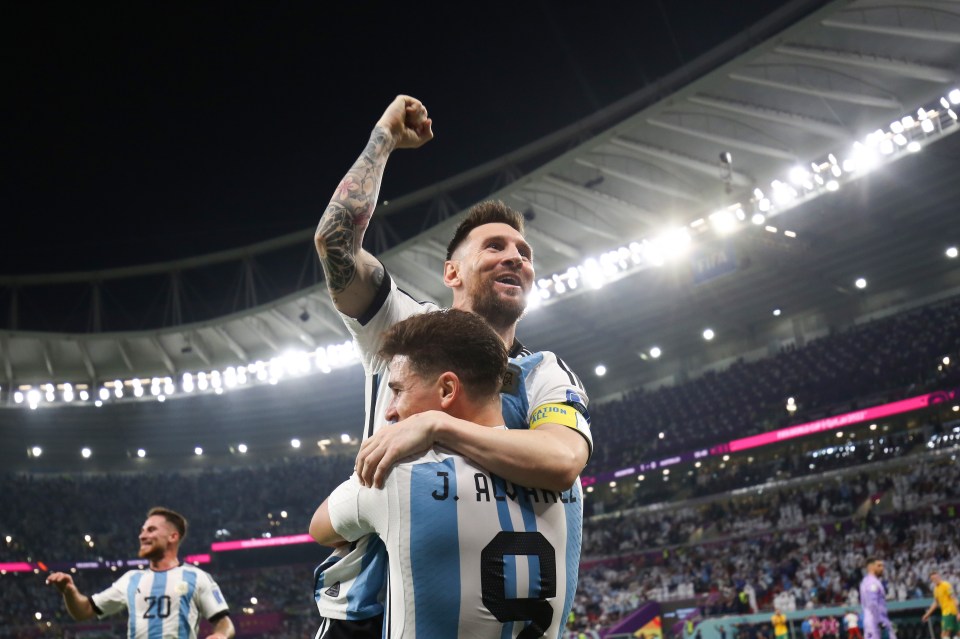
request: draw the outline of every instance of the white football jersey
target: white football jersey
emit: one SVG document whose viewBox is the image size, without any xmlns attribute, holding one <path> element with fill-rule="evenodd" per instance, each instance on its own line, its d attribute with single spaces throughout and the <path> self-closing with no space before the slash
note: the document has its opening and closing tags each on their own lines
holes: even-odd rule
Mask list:
<svg viewBox="0 0 960 639">
<path fill-rule="evenodd" d="M 165 571 L 154 571 L 150 569 L 131 570 L 123 575 L 107 589 L 90 597 L 98 617 L 102 618 L 127 609 L 129 615 L 128 639 L 196 639 L 201 615 L 205 620 L 227 611 L 228 607 L 217 585 L 209 574 L 194 566 L 181 566 Z"/>
<path fill-rule="evenodd" d="M 578 484 L 563 493 L 518 487 L 482 469 L 464 457 L 436 448 L 393 469 L 382 490 L 362 487 L 355 475 L 335 490 L 328 501 L 333 529 L 350 541 L 375 531 L 385 543 L 389 559 L 389 594 L 384 621 L 385 636 L 415 638 L 451 637 L 498 638 L 559 637 L 563 633 L 576 588 L 581 545 L 582 497 Z"/>
</svg>

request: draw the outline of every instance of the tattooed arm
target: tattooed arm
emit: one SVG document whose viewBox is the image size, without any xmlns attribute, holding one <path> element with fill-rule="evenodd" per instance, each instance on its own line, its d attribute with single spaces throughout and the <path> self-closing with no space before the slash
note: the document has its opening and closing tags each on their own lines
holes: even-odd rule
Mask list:
<svg viewBox="0 0 960 639">
<path fill-rule="evenodd" d="M 386 161 L 394 148 L 417 148 L 433 138 L 432 123 L 423 104 L 412 97 L 400 95 L 392 102 L 378 121 L 363 152 L 341 181 L 322 216 L 315 234 L 315 244 L 320 258 L 328 288 L 335 306 L 347 316 L 358 318 L 367 310 L 383 280 L 384 270 L 378 259 L 362 248 L 363 237 L 375 207 Z"/>
</svg>

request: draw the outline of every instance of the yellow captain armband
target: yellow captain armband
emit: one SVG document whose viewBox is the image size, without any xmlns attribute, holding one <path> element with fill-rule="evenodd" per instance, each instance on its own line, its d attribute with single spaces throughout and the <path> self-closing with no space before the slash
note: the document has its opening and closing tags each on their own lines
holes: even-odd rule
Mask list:
<svg viewBox="0 0 960 639">
<path fill-rule="evenodd" d="M 543 404 L 536 409 L 533 413 L 530 420 L 530 429 L 533 430 L 544 424 L 551 423 L 557 423 L 574 429 L 578 429 L 578 413 L 576 409 L 566 404 Z"/>
</svg>

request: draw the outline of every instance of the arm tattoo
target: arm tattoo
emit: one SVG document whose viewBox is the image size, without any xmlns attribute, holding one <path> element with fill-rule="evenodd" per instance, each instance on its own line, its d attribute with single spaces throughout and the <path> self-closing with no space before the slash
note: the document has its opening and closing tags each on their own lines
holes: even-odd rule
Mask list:
<svg viewBox="0 0 960 639">
<path fill-rule="evenodd" d="M 393 140 L 386 130 L 378 125 L 374 130 L 363 152 L 339 184 L 319 223 L 315 235 L 316 245 L 329 289 L 333 296 L 345 290 L 357 278 L 357 259 L 362 248 L 363 237 L 375 207 L 386 160 L 393 148 Z M 379 274 L 373 273 L 372 284 L 377 287 L 382 280 L 382 269 L 378 267 Z"/>
</svg>

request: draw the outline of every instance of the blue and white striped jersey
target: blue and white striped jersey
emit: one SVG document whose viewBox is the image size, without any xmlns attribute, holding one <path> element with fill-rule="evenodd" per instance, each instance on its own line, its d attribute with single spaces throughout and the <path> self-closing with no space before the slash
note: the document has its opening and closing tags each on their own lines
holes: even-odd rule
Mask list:
<svg viewBox="0 0 960 639">
<path fill-rule="evenodd" d="M 100 619 L 127 609 L 129 614 L 128 639 L 196 639 L 201 616 L 207 619 L 227 611 L 228 607 L 217 585 L 209 574 L 194 566 L 181 566 L 165 571 L 155 571 L 148 569 L 131 570 L 123 575 L 107 589 L 90 597 Z"/>
<path fill-rule="evenodd" d="M 556 354 L 545 351 L 533 353 L 516 341 L 511 350 L 511 378 L 506 385 L 510 389 L 502 394 L 502 409 L 507 428 L 516 429 L 534 428 L 540 424 L 555 421 L 575 429 L 584 436 L 592 450 L 593 442 L 587 410 L 588 399 L 581 381 Z M 380 292 L 365 315 L 357 319 L 340 315 L 357 343 L 366 373 L 364 440 L 387 422 L 385 415 L 390 399 L 388 362 L 378 356 L 384 332 L 397 323 L 413 315 L 439 310 L 436 304 L 418 302 L 397 287 L 387 273 Z M 386 556 L 377 557 L 377 548 L 367 547 L 372 540 L 365 537 L 346 549 L 334 553 L 315 571 L 315 598 L 320 614 L 326 618 L 356 620 L 365 619 L 383 612 L 382 584 L 370 577 L 386 575 Z M 371 573 L 359 579 L 361 569 Z M 579 478 L 574 488 L 580 489 Z"/>
<path fill-rule="evenodd" d="M 333 528 L 350 541 L 375 531 L 384 542 L 389 556 L 389 593 L 384 621 L 385 637 L 396 638 L 468 637 L 497 639 L 546 637 L 557 638 L 562 634 L 576 588 L 581 543 L 582 495 L 578 484 L 563 493 L 519 487 L 496 477 L 465 458 L 438 447 L 393 469 L 382 490 L 361 487 L 355 475 L 335 490 L 328 501 Z"/>
</svg>

